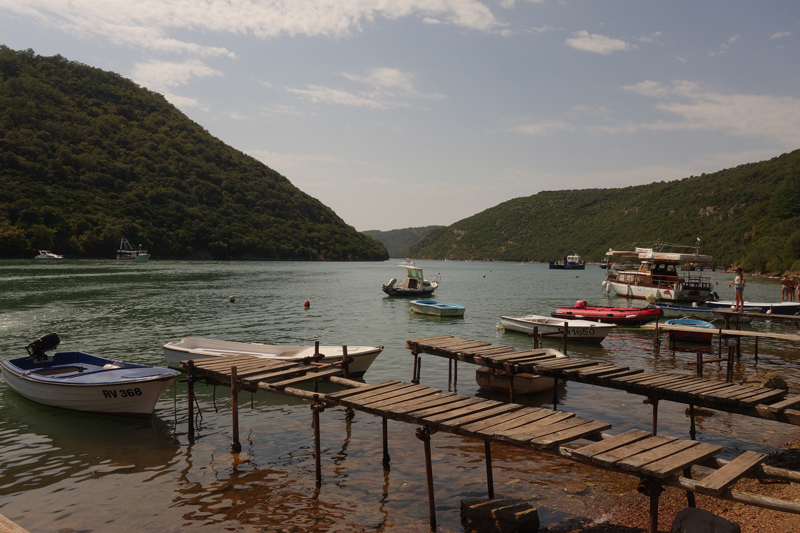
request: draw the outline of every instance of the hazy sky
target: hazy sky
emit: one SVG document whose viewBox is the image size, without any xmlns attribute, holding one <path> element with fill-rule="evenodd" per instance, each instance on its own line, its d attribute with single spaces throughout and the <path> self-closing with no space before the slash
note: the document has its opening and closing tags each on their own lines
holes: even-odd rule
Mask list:
<svg viewBox="0 0 800 533">
<path fill-rule="evenodd" d="M 604 188 L 673 180 L 774 157 L 800 146 L 800 0 L 217 0 L 0 0 L 0 44 L 49 56 L 54 54 L 120 74 L 164 95 L 184 113 L 226 143 L 263 161 L 305 192 L 317 198 L 358 230 L 385 230 L 437 224 L 448 225 L 506 200 L 547 190 Z"/>
</svg>

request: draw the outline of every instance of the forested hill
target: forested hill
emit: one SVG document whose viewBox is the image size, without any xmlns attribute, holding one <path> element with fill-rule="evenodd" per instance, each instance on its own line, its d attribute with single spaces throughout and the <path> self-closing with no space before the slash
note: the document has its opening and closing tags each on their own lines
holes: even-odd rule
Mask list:
<svg viewBox="0 0 800 533">
<path fill-rule="evenodd" d="M 650 246 L 656 241 L 692 245 L 701 237 L 701 252 L 713 255 L 716 263 L 740 263 L 747 271 L 762 272 L 800 271 L 800 149 L 769 160 L 669 182 L 661 182 L 618 189 L 597 189 L 541 192 L 533 196 L 513 199 L 442 229 L 436 229 L 409 249 L 409 256 L 422 259 L 463 259 L 517 261 L 545 261 L 562 258 L 573 250 L 589 260 L 599 261 L 609 248 L 626 249 L 634 244 Z"/>
<path fill-rule="evenodd" d="M 397 258 L 406 257 L 409 247 L 418 241 L 433 230 L 443 226 L 425 226 L 392 230 L 388 231 L 372 230 L 364 231 L 363 233 L 378 240 L 385 245 L 391 257 Z"/>
<path fill-rule="evenodd" d="M 389 255 L 382 244 L 350 227 L 325 205 L 296 188 L 284 177 L 253 158 L 222 143 L 159 96 L 118 75 L 55 56 L 42 58 L 31 51 L 15 51 L 0 45 L 0 258 L 32 258 L 41 247 L 69 257 L 113 257 L 122 236 L 146 246 L 155 258 L 206 258 L 335 260 L 386 260 Z"/>
</svg>

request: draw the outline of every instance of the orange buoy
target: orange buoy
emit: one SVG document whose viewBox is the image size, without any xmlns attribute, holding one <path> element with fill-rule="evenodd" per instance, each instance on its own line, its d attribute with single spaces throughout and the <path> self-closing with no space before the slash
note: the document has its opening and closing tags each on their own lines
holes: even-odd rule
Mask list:
<svg viewBox="0 0 800 533">
<path fill-rule="evenodd" d="M 309 300 L 305 300 L 304 305 L 305 309 L 306 308 L 310 307 L 310 303 Z"/>
</svg>

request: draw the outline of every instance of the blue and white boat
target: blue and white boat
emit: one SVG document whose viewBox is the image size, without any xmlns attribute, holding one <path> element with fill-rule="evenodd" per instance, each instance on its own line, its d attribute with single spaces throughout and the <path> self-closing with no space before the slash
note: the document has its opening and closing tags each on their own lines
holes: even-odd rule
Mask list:
<svg viewBox="0 0 800 533">
<path fill-rule="evenodd" d="M 683 341 L 710 342 L 712 338 L 715 326 L 709 322 L 697 319 L 687 318 L 676 318 L 665 321 L 665 324 L 672 326 L 684 326 L 692 329 L 682 330 L 678 330 L 671 332 L 675 339 Z"/>
<path fill-rule="evenodd" d="M 549 261 L 549 269 L 570 270 L 585 270 L 585 262 L 578 253 L 574 253 L 566 256 L 563 261 Z"/>
<path fill-rule="evenodd" d="M 797 314 L 800 310 L 800 302 L 779 302 L 775 303 L 761 302 L 751 302 L 744 300 L 744 310 L 747 311 L 769 314 L 790 315 Z M 711 308 L 735 309 L 735 301 L 726 300 L 720 300 L 718 301 L 709 301 L 705 304 Z"/>
<path fill-rule="evenodd" d="M 52 332 L 26 346 L 29 356 L 0 362 L 3 377 L 11 389 L 24 398 L 43 405 L 76 411 L 146 418 L 150 417 L 157 401 L 180 374 L 174 370 L 107 359 L 80 352 L 62 352 L 49 356 L 45 352 L 56 348 L 60 342 L 58 335 Z"/>
<path fill-rule="evenodd" d="M 685 317 L 692 318 L 699 318 L 708 321 L 720 320 L 724 317 L 715 312 L 720 308 L 694 306 L 686 306 L 673 304 L 659 303 L 652 304 L 662 310 L 663 318 L 681 318 Z M 754 307 L 744 307 L 745 312 L 759 312 L 758 308 Z M 739 318 L 739 322 L 750 322 L 752 318 L 743 316 Z"/>
<path fill-rule="evenodd" d="M 437 316 L 456 317 L 462 317 L 465 311 L 465 307 L 457 304 L 448 303 L 431 300 L 413 300 L 410 302 L 412 311 L 417 313 Z"/>
</svg>

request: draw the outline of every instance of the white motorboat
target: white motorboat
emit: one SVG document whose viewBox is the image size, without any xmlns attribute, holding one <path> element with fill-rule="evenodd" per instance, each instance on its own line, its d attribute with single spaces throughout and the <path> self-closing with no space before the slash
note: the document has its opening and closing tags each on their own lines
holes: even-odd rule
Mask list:
<svg viewBox="0 0 800 533">
<path fill-rule="evenodd" d="M 64 256 L 53 253 L 48 250 L 40 249 L 38 255 L 33 259 L 40 261 L 55 261 L 64 259 Z"/>
<path fill-rule="evenodd" d="M 445 317 L 464 317 L 465 307 L 457 304 L 446 303 L 433 300 L 412 300 L 410 303 L 412 310 L 417 313 Z"/>
<path fill-rule="evenodd" d="M 746 311 L 766 314 L 793 315 L 800 312 L 800 302 L 751 302 L 745 300 L 743 310 Z M 735 309 L 735 301 L 728 301 L 721 300 L 717 301 L 708 301 L 707 306 L 711 308 L 722 309 Z"/>
<path fill-rule="evenodd" d="M 541 333 L 549 333 L 562 332 L 567 323 L 567 340 L 590 342 L 602 342 L 609 332 L 618 326 L 613 323 L 602 323 L 578 319 L 572 320 L 567 320 L 538 315 L 527 315 L 520 317 L 501 316 L 501 325 L 505 330 L 528 334 L 532 334 L 535 328 Z"/>
<path fill-rule="evenodd" d="M 136 249 L 131 245 L 127 239 L 123 238 L 122 237 L 119 248 L 117 251 L 117 259 L 121 262 L 145 262 L 149 260 L 151 254 L 146 251 L 141 244 Z"/>
<path fill-rule="evenodd" d="M 166 343 L 162 347 L 168 368 L 180 368 L 181 361 L 217 358 L 235 355 L 247 355 L 267 359 L 291 361 L 299 362 L 314 357 L 317 353 L 323 357 L 318 361 L 327 364 L 341 362 L 343 355 L 343 346 L 319 346 L 317 351 L 316 346 L 298 346 L 268 345 L 256 343 L 248 343 L 191 337 L 174 343 Z M 357 377 L 362 376 L 377 357 L 383 350 L 383 346 L 353 346 L 347 345 L 347 355 L 353 359 L 348 368 L 350 377 Z"/>
<path fill-rule="evenodd" d="M 180 373 L 174 370 L 108 359 L 80 352 L 62 352 L 49 356 L 45 352 L 54 349 L 60 342 L 58 335 L 51 333 L 40 338 L 27 346 L 29 356 L 0 362 L 3 377 L 11 389 L 24 398 L 43 405 L 76 411 L 146 418 L 150 417 L 157 401 Z"/>
<path fill-rule="evenodd" d="M 406 269 L 406 277 L 402 282 L 398 282 L 397 278 L 393 278 L 386 284 L 382 286 L 382 290 L 387 294 L 391 296 L 418 296 L 432 294 L 438 286 L 439 281 L 430 281 L 424 278 L 422 269 L 417 267 L 413 264 L 400 264 L 399 266 Z"/>
<path fill-rule="evenodd" d="M 713 288 L 709 277 L 695 276 L 689 275 L 685 277 L 678 274 L 677 265 L 684 263 L 696 265 L 711 264 L 712 256 L 699 254 L 699 247 L 695 248 L 695 254 L 663 252 L 663 243 L 656 243 L 655 248 L 637 248 L 633 251 L 619 251 L 609 250 L 606 255 L 610 257 L 617 255 L 636 258 L 641 260 L 638 270 L 608 270 L 603 286 L 608 293 L 613 292 L 620 296 L 638 299 L 646 299 L 652 303 L 656 301 L 704 301 L 712 295 Z"/>
</svg>

